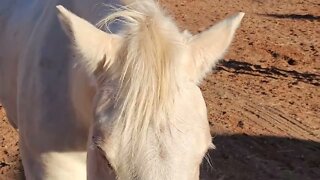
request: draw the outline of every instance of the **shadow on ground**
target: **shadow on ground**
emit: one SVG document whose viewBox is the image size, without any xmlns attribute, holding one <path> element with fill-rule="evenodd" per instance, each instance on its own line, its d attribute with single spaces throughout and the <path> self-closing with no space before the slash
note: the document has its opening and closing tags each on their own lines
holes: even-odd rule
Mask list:
<svg viewBox="0 0 320 180">
<path fill-rule="evenodd" d="M 320 20 L 320 16 L 316 16 L 311 14 L 306 14 L 302 15 L 298 14 L 257 14 L 263 16 L 276 18 L 283 19 L 301 20 L 318 21 Z"/>
<path fill-rule="evenodd" d="M 295 80 L 297 82 L 302 82 L 316 86 L 320 86 L 320 75 L 306 72 L 300 72 L 292 70 L 285 70 L 274 67 L 262 67 L 261 65 L 257 65 L 242 61 L 240 61 L 231 59 L 229 60 L 221 60 L 217 66 L 215 68 L 216 71 L 225 71 L 238 74 L 244 74 L 248 75 L 265 77 L 274 79 L 285 78 L 291 78 Z"/>
<path fill-rule="evenodd" d="M 209 151 L 208 155 L 212 168 L 206 160 L 204 160 L 202 165 L 201 172 L 202 179 L 209 180 L 223 179 L 224 180 L 268 180 L 272 179 L 295 180 L 312 180 L 320 178 L 320 142 L 307 141 L 294 139 L 276 137 L 262 136 L 234 135 L 218 135 L 213 140 L 213 142 L 216 146 L 216 150 Z"/>
</svg>

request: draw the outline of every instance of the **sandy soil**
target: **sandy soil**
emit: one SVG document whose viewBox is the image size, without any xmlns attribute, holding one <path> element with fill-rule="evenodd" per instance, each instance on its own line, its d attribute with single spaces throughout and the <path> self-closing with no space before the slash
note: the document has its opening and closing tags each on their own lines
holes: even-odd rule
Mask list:
<svg viewBox="0 0 320 180">
<path fill-rule="evenodd" d="M 201 87 L 208 107 L 208 113 L 213 137 L 213 141 L 217 148 L 209 153 L 203 163 L 201 177 L 208 179 L 221 179 L 267 180 L 271 179 L 310 180 L 320 179 L 320 18 L 320 2 L 316 0 L 286 0 L 282 1 L 272 0 L 235 0 L 231 2 L 219 0 L 187 0 L 183 1 L 171 0 L 161 0 L 162 4 L 176 19 L 181 27 L 194 33 L 203 31 L 211 25 L 224 17 L 239 11 L 247 12 L 244 20 L 227 55 L 204 81 Z M 10 127 L 1 107 L 0 121 L 0 179 L 16 179 L 23 174 L 18 153 L 19 149 L 16 131 Z"/>
</svg>

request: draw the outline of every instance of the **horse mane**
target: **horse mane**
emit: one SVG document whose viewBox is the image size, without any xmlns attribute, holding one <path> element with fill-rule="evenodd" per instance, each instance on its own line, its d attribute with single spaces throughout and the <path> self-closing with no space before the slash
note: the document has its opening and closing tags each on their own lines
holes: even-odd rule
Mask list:
<svg viewBox="0 0 320 180">
<path fill-rule="evenodd" d="M 150 151 L 158 151 L 159 148 L 147 148 L 150 144 L 150 139 L 157 142 L 152 146 L 160 146 L 165 149 L 163 133 L 169 130 L 168 124 L 172 115 L 171 113 L 173 108 L 175 94 L 178 88 L 176 58 L 182 44 L 179 38 L 179 31 L 171 19 L 159 8 L 158 4 L 153 1 L 142 1 L 118 9 L 113 13 L 109 15 L 100 22 L 107 23 L 107 24 L 115 20 L 124 21 L 123 44 L 117 57 L 110 68 L 111 74 L 117 75 L 119 80 L 119 88 L 117 92 L 114 108 L 116 112 L 114 115 L 114 128 L 117 134 L 117 139 L 120 139 L 119 150 L 114 168 L 121 179 L 133 179 L 139 175 L 144 174 L 145 177 L 164 177 L 159 174 L 162 170 L 159 166 L 158 174 L 147 167 L 158 167 L 154 165 L 145 165 L 148 163 L 157 163 L 151 158 L 157 158 L 161 152 L 150 152 L 153 156 L 157 153 L 156 157 L 148 157 L 148 162 L 146 162 L 146 148 Z"/>
</svg>

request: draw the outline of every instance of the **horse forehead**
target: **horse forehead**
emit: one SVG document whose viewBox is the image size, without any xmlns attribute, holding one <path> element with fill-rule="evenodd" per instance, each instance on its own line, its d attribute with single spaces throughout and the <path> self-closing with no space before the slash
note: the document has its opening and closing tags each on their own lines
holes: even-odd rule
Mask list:
<svg viewBox="0 0 320 180">
<path fill-rule="evenodd" d="M 182 83 L 179 93 L 177 93 L 176 101 L 177 107 L 178 110 L 183 111 L 190 110 L 188 111 L 195 112 L 195 114 L 200 114 L 204 113 L 203 110 L 206 110 L 206 107 L 204 99 L 202 93 L 200 89 L 195 83 L 187 81 L 188 82 Z"/>
<path fill-rule="evenodd" d="M 177 133 L 182 133 L 182 136 L 187 136 L 201 138 L 206 141 L 210 135 L 208 132 L 210 132 L 209 127 L 207 116 L 207 110 L 206 105 L 204 99 L 200 90 L 196 85 L 192 83 L 192 84 L 188 85 L 181 90 L 177 97 L 175 101 L 174 122 L 174 126 L 178 129 Z"/>
</svg>

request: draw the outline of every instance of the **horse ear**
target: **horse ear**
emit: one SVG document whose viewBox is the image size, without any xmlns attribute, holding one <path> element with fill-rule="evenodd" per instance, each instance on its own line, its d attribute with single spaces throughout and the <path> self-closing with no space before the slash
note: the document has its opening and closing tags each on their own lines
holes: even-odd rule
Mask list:
<svg viewBox="0 0 320 180">
<path fill-rule="evenodd" d="M 244 15 L 245 14 L 241 12 L 233 16 L 222 21 L 203 32 L 192 37 L 189 41 L 191 47 L 192 55 L 193 66 L 195 67 L 194 77 L 190 77 L 197 82 L 201 81 L 207 72 L 209 72 L 219 59 L 222 58 L 227 49 L 231 43 L 234 36 L 235 32 L 239 25 Z"/>
<path fill-rule="evenodd" d="M 110 60 L 115 53 L 115 48 L 120 42 L 120 37 L 113 34 L 109 34 L 98 29 L 94 26 L 85 20 L 77 16 L 60 5 L 57 6 L 58 13 L 58 17 L 60 21 L 64 30 L 71 39 L 73 41 L 73 45 L 76 52 L 79 57 L 87 70 L 92 74 L 98 67 L 102 61 L 106 61 Z M 108 66 L 110 62 L 104 62 L 104 64 L 108 63 Z"/>
</svg>

